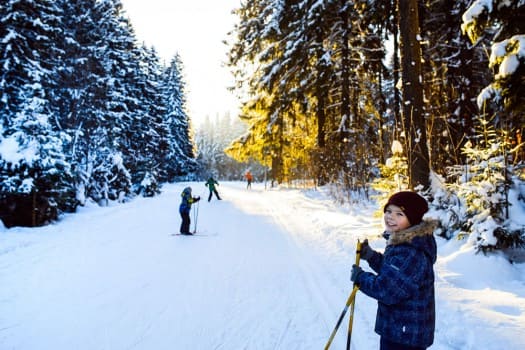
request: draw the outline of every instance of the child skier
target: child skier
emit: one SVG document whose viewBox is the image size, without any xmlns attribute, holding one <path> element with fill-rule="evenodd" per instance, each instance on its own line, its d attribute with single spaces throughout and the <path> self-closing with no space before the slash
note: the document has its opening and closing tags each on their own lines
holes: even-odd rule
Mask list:
<svg viewBox="0 0 525 350">
<path fill-rule="evenodd" d="M 179 208 L 179 212 L 182 218 L 182 222 L 180 228 L 180 233 L 184 235 L 191 235 L 190 228 L 191 221 L 190 216 L 191 205 L 196 202 L 200 201 L 200 196 L 192 197 L 192 191 L 191 187 L 186 187 L 181 194 L 182 199 Z"/>
<path fill-rule="evenodd" d="M 385 236 L 388 240 L 383 255 L 369 247 L 367 239 L 362 243 L 360 255 L 377 274 L 365 272 L 357 265 L 352 266 L 351 280 L 359 286 L 362 292 L 378 301 L 375 330 L 380 336 L 380 350 L 423 350 L 433 344 L 435 324 L 435 305 L 433 265 L 436 261 L 436 244 L 433 234 L 436 223 L 422 220 L 423 215 L 428 211 L 428 205 L 425 199 L 416 193 L 409 191 L 402 191 L 391 196 L 384 208 Z"/>
<path fill-rule="evenodd" d="M 217 186 L 219 185 L 217 181 L 216 181 L 211 175 L 205 184 L 209 189 L 209 193 L 208 202 L 210 202 L 213 194 L 214 192 L 218 200 L 222 200 L 221 199 L 216 188 L 216 184 Z"/>
</svg>

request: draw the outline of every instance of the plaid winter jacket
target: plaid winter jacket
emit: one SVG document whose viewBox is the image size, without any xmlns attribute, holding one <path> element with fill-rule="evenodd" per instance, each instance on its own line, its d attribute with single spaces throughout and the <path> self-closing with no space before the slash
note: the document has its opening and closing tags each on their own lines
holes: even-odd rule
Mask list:
<svg viewBox="0 0 525 350">
<path fill-rule="evenodd" d="M 369 266 L 378 274 L 363 272 L 356 281 L 359 285 L 362 292 L 378 301 L 375 331 L 382 337 L 396 343 L 417 347 L 428 347 L 433 343 L 435 324 L 435 305 L 433 264 L 435 263 L 437 254 L 436 244 L 433 234 L 435 223 L 424 221 L 422 223 L 399 232 L 390 235 L 384 254 L 376 252 L 368 261 Z"/>
</svg>

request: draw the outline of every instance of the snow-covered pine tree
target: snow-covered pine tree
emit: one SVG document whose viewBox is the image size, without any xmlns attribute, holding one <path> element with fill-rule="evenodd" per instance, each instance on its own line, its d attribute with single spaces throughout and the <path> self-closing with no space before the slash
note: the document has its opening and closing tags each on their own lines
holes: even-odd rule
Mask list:
<svg viewBox="0 0 525 350">
<path fill-rule="evenodd" d="M 101 144 L 93 154 L 96 158 L 89 162 L 95 167 L 90 172 L 91 175 L 87 183 L 87 196 L 102 206 L 107 206 L 109 200 L 123 202 L 129 195 L 131 188 L 131 176 L 124 165 L 121 154 L 117 152 L 113 149 L 104 147 Z M 103 136 L 100 140 L 104 140 Z"/>
<path fill-rule="evenodd" d="M 42 98 L 49 98 L 52 81 L 52 70 L 56 62 L 55 58 L 61 55 L 61 51 L 55 45 L 60 33 L 60 9 L 51 1 L 47 0 L 36 2 L 28 0 L 6 0 L 0 7 L 0 120 L 6 131 L 16 114 L 28 106 L 24 99 L 28 96 L 38 96 Z M 35 89 L 40 90 L 33 95 L 29 91 L 33 83 L 35 83 Z"/>
<path fill-rule="evenodd" d="M 134 50 L 135 60 L 138 64 L 134 68 L 135 83 L 133 94 L 137 103 L 136 110 L 132 113 L 133 121 L 127 132 L 129 148 L 123 151 L 129 163 L 133 185 L 133 192 L 140 195 L 159 193 L 160 183 L 166 181 L 161 179 L 162 175 L 163 158 L 167 151 L 168 133 L 162 122 L 166 111 L 162 98 L 162 67 L 159 62 L 159 58 L 155 50 L 143 45 Z M 146 183 L 151 184 L 150 188 L 146 189 L 142 186 Z"/>
<path fill-rule="evenodd" d="M 11 0 L 3 4 L 0 11 L 0 67 L 0 112 L 0 179 L 0 216 L 6 226 L 20 225 L 25 226 L 35 226 L 44 224 L 55 219 L 61 211 L 73 211 L 77 204 L 72 185 L 70 166 L 63 155 L 63 141 L 67 141 L 68 137 L 57 130 L 50 99 L 53 95 L 54 81 L 53 71 L 57 58 L 62 53 L 55 45 L 60 32 L 60 10 L 53 1 L 43 1 Z"/>
<path fill-rule="evenodd" d="M 519 188 L 519 179 L 510 177 L 514 170 L 508 159 L 511 154 L 511 149 L 507 135 L 501 134 L 492 126 L 492 122 L 483 119 L 479 121 L 480 127 L 475 145 L 468 141 L 463 150 L 467 158 L 467 163 L 463 166 L 456 166 L 449 169 L 451 180 L 455 177 L 457 181 L 450 181 L 446 186 L 452 195 L 448 196 L 449 208 L 458 217 L 457 224 L 453 227 L 458 231 L 453 233 L 449 232 L 445 236 L 468 237 L 468 242 L 481 251 L 486 252 L 491 250 L 525 246 L 525 230 L 515 224 L 519 221 L 511 215 L 509 209 L 509 193 Z"/>
<path fill-rule="evenodd" d="M 135 125 L 134 109 L 137 105 L 132 88 L 134 82 L 130 66 L 134 64 L 132 53 L 135 41 L 128 22 L 121 15 L 121 5 L 119 0 L 87 1 L 60 1 L 63 13 L 63 39 L 59 43 L 63 53 L 60 68 L 57 73 L 59 90 L 56 95 L 57 119 L 61 128 L 71 136 L 71 143 L 67 144 L 66 152 L 74 168 L 79 198 L 85 198 L 86 194 L 92 194 L 95 201 L 99 202 L 107 196 L 100 193 L 102 188 L 107 193 L 131 194 L 131 186 L 124 181 L 115 188 L 110 188 L 118 182 L 104 183 L 120 175 L 120 168 L 114 167 L 111 160 L 115 154 L 127 159 L 123 153 L 128 150 L 131 143 L 127 141 L 131 127 Z M 109 174 L 113 171 L 118 171 L 111 176 L 100 176 L 100 173 Z M 123 161 L 122 166 L 127 167 L 129 162 Z"/>
<path fill-rule="evenodd" d="M 67 135 L 57 133 L 53 131 L 49 122 L 50 116 L 49 111 L 46 107 L 47 101 L 38 96 L 30 96 L 42 91 L 33 84 L 27 90 L 22 108 L 12 120 L 11 126 L 3 130 L 0 146 L 0 204 L 1 218 L 6 226 L 40 226 L 58 218 L 59 213 L 65 211 L 73 211 L 77 204 L 69 163 L 64 158 L 62 140 L 67 140 Z"/>
<path fill-rule="evenodd" d="M 167 180 L 171 181 L 184 178 L 192 178 L 197 170 L 194 148 L 192 137 L 192 128 L 191 121 L 186 109 L 186 97 L 185 82 L 183 78 L 183 64 L 178 53 L 172 59 L 169 65 L 165 70 L 163 76 L 163 93 L 164 103 L 166 107 L 166 115 L 163 122 L 169 131 L 169 141 L 168 146 L 169 151 L 166 158 L 166 164 L 165 171 L 167 176 Z"/>
<path fill-rule="evenodd" d="M 478 0 L 473 2 L 463 15 L 462 31 L 468 35 L 474 46 L 485 40 L 490 40 L 491 44 L 489 60 L 489 67 L 494 73 L 493 81 L 480 92 L 477 101 L 480 112 L 495 115 L 494 125 L 508 135 L 509 140 L 520 148 L 516 154 L 514 161 L 523 163 L 525 159 L 525 149 L 523 141 L 525 137 L 525 130 L 523 122 L 523 114 L 525 103 L 525 22 L 525 2 L 521 0 L 498 1 L 494 0 L 488 0 L 482 1 Z"/>
<path fill-rule="evenodd" d="M 496 72 L 493 82 L 482 90 L 477 101 L 481 116 L 479 120 L 479 136 L 473 140 L 475 145 L 469 144 L 463 149 L 469 160 L 465 170 L 465 180 L 459 183 L 458 196 L 465 203 L 464 210 L 467 221 L 463 228 L 469 236 L 470 241 L 483 251 L 517 245 L 523 245 L 525 241 L 524 228 L 514 228 L 512 218 L 509 214 L 508 197 L 515 188 L 513 181 L 520 181 L 518 176 L 513 176 L 513 169 L 523 163 L 523 152 L 519 153 L 524 135 L 523 120 L 523 111 L 525 91 L 523 81 L 525 70 L 525 23 L 523 19 L 525 12 L 525 2 L 518 0 L 505 1 L 485 0 L 478 0 L 473 2 L 463 15 L 462 31 L 468 35 L 474 46 L 489 38 L 493 43 L 490 51 L 489 66 Z M 489 121 L 488 114 L 493 116 Z"/>
<path fill-rule="evenodd" d="M 422 21 L 423 58 L 425 109 L 427 124 L 431 127 L 429 135 L 431 165 L 433 169 L 443 175 L 446 167 L 464 162 L 464 156 L 461 152 L 461 147 L 469 138 L 475 134 L 473 119 L 478 112 L 475 98 L 480 90 L 490 81 L 490 73 L 486 68 L 488 61 L 483 45 L 474 46 L 470 45 L 469 39 L 458 31 L 461 23 L 461 15 L 472 2 L 471 0 L 450 1 L 444 0 L 425 2 L 425 6 L 420 6 Z"/>
<path fill-rule="evenodd" d="M 138 148 L 143 145 L 137 145 L 129 138 L 137 126 L 133 117 L 139 114 L 136 102 L 137 94 L 132 83 L 135 64 L 133 53 L 135 45 L 135 39 L 130 25 L 127 19 L 123 17 L 121 0 L 101 0 L 96 2 L 95 20 L 98 24 L 97 28 L 98 32 L 97 36 L 101 38 L 96 55 L 104 70 L 103 79 L 100 83 L 105 86 L 104 95 L 100 96 L 105 105 L 103 109 L 104 113 L 100 125 L 104 132 L 97 132 L 97 135 L 105 135 L 99 139 L 101 143 L 97 150 L 102 154 L 95 157 L 98 161 L 93 166 L 101 172 L 94 171 L 91 181 L 98 188 L 107 188 L 109 199 L 115 200 L 130 196 L 132 191 L 132 177 L 127 167 L 133 167 L 134 157 L 125 157 L 131 148 L 145 153 L 153 148 Z M 100 174 L 107 174 L 107 176 L 100 176 Z M 137 184 L 141 179 L 136 179 Z"/>
<path fill-rule="evenodd" d="M 216 161 L 215 161 L 218 149 L 216 136 L 214 132 L 214 126 L 208 114 L 196 131 L 195 138 L 197 149 L 197 159 L 199 166 L 198 174 L 203 180 L 210 174 L 216 174 Z"/>
<path fill-rule="evenodd" d="M 97 27 L 102 24 L 97 22 L 101 17 L 97 12 L 96 0 L 58 0 L 62 13 L 62 39 L 56 44 L 62 52 L 60 66 L 56 69 L 57 75 L 57 90 L 54 97 L 54 101 L 59 128 L 72 137 L 65 145 L 65 153 L 72 166 L 78 191 L 77 197 L 83 199 L 90 190 L 92 170 L 98 166 L 92 162 L 97 158 L 97 148 L 101 144 L 100 134 L 95 132 L 105 125 L 106 111 L 106 74 L 98 53 L 104 49 L 98 46 L 104 42 L 103 34 Z"/>
<path fill-rule="evenodd" d="M 223 180 L 244 181 L 244 174 L 249 168 L 256 182 L 265 180 L 265 173 L 268 169 L 258 161 L 250 157 L 244 158 L 235 152 L 231 145 L 236 144 L 235 140 L 242 137 L 246 133 L 247 127 L 245 123 L 237 118 L 232 119 L 229 113 L 225 113 L 224 115 L 216 117 L 213 121 L 207 116 L 204 121 L 197 130 L 195 140 L 198 150 L 199 176 L 204 179 L 211 174 Z"/>
<path fill-rule="evenodd" d="M 408 174 L 408 161 L 400 141 L 394 140 L 391 147 L 392 156 L 386 159 L 385 165 L 379 165 L 380 173 L 381 176 L 372 182 L 372 188 L 379 194 L 375 196 L 378 203 L 382 203 L 386 201 L 390 195 L 398 191 L 405 190 L 409 187 Z"/>
<path fill-rule="evenodd" d="M 32 201 L 19 212 L 39 214 L 25 221 L 27 225 L 41 224 L 55 217 L 61 211 L 72 211 L 90 195 L 97 202 L 123 198 L 131 193 L 132 184 L 148 195 L 159 192 L 158 170 L 163 172 L 161 181 L 168 181 L 166 169 L 187 159 L 194 164 L 189 128 L 174 134 L 178 136 L 183 135 L 184 145 L 170 144 L 172 135 L 164 120 L 166 110 L 162 87 L 162 69 L 156 51 L 137 47 L 131 24 L 121 14 L 121 0 L 8 0 L 0 6 L 0 143 L 0 175 L 3 181 L 0 199 L 5 205 L 0 216 L 8 212 L 12 217 L 16 201 L 13 196 L 19 196 L 25 204 L 30 193 Z M 173 154 L 174 163 L 165 162 Z M 182 149 L 174 153 L 175 145 Z M 143 187 L 147 183 L 150 188 L 146 191 Z"/>
<path fill-rule="evenodd" d="M 494 111 L 504 109 L 508 111 L 522 111 L 525 104 L 525 85 L 523 81 L 525 74 L 525 23 L 523 19 L 525 15 L 525 2 L 521 0 L 498 1 L 494 0 L 475 0 L 463 15 L 462 29 L 476 46 L 485 36 L 491 37 L 493 43 L 490 50 L 489 67 L 493 69 L 495 73 L 493 82 L 482 91 L 478 97 L 478 104 L 481 110 Z M 516 116 L 519 123 L 521 115 Z"/>
</svg>

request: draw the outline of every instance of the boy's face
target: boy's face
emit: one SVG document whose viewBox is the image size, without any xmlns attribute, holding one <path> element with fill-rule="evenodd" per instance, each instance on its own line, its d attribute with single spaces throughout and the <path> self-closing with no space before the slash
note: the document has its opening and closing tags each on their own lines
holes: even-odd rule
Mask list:
<svg viewBox="0 0 525 350">
<path fill-rule="evenodd" d="M 397 232 L 405 229 L 411 226 L 409 221 L 407 217 L 401 209 L 401 208 L 395 205 L 389 204 L 384 213 L 384 220 L 386 231 L 391 232 Z"/>
</svg>

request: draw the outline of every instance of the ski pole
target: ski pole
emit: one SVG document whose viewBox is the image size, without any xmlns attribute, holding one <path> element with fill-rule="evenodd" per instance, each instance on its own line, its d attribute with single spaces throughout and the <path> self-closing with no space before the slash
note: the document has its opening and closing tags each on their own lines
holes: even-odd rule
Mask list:
<svg viewBox="0 0 525 350">
<path fill-rule="evenodd" d="M 359 287 L 354 287 L 350 295 L 342 312 L 334 329 L 331 334 L 327 343 L 324 349 L 324 350 L 328 350 L 339 327 L 350 305 L 353 304 L 358 288 Z"/>
<path fill-rule="evenodd" d="M 355 305 L 355 297 L 354 295 L 354 300 L 351 306 L 351 308 L 349 318 L 348 334 L 347 339 L 347 345 L 346 350 L 350 350 L 351 338 L 352 333 L 353 321 Z M 358 239 L 356 250 L 356 260 L 355 265 L 359 266 L 360 260 L 361 247 L 361 243 Z M 359 287 L 355 282 L 354 284 L 354 288 L 356 291 L 360 288 Z"/>
<path fill-rule="evenodd" d="M 356 294 L 359 288 L 359 287 L 354 284 L 353 290 L 352 291 L 338 320 L 335 327 L 330 336 L 326 345 L 325 346 L 324 350 L 328 350 L 335 336 L 339 327 L 340 326 L 345 315 L 348 310 L 349 306 L 354 304 Z M 360 250 L 361 244 L 359 240 L 358 240 L 356 252 L 356 262 L 358 265 L 360 258 Z M 353 310 L 353 305 L 352 308 Z"/>
<path fill-rule="evenodd" d="M 198 218 L 199 204 L 200 201 L 197 201 L 196 211 L 195 209 L 194 214 L 194 229 L 193 233 L 196 233 L 197 231 L 197 222 Z"/>
</svg>

